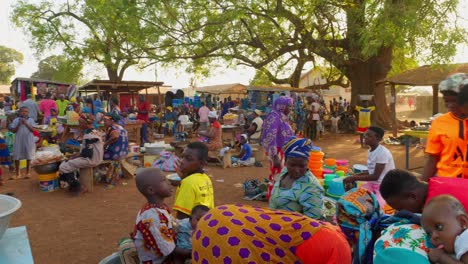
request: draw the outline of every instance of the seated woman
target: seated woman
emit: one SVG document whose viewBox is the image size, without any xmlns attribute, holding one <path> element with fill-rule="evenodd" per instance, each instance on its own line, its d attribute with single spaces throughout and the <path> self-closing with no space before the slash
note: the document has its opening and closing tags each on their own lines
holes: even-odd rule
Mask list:
<svg viewBox="0 0 468 264">
<path fill-rule="evenodd" d="M 61 188 L 68 188 L 70 191 L 75 192 L 86 191 L 86 187 L 82 187 L 78 179 L 77 173 L 79 169 L 98 166 L 103 161 L 103 143 L 99 132 L 93 128 L 93 124 L 95 120 L 93 115 L 89 114 L 80 114 L 79 124 L 84 133 L 79 154 L 70 157 L 67 161 L 61 163 L 59 167 L 59 180 Z"/>
<path fill-rule="evenodd" d="M 106 181 L 109 185 L 105 189 L 110 189 L 114 188 L 120 179 L 122 173 L 121 166 L 121 161 L 127 156 L 128 152 L 128 135 L 126 130 L 122 126 L 117 123 L 121 117 L 113 113 L 107 113 L 104 117 L 104 122 L 106 129 L 106 134 L 104 146 L 104 160 L 111 160 L 110 169 L 108 172 Z"/>
<path fill-rule="evenodd" d="M 248 137 L 247 134 L 242 134 L 240 137 L 240 141 L 241 149 L 240 153 L 237 155 L 233 155 L 231 158 L 232 163 L 238 163 L 241 165 L 249 165 L 249 161 L 252 155 L 252 150 L 250 145 L 248 141 Z"/>
<path fill-rule="evenodd" d="M 313 147 L 311 139 L 303 139 L 293 138 L 282 147 L 286 161 L 286 166 L 281 172 L 273 188 L 270 200 L 270 208 L 277 209 L 281 209 L 300 213 L 312 218 L 317 219 L 323 218 L 323 204 L 324 190 L 314 175 L 309 171 L 308 166 L 309 154 Z"/>
<path fill-rule="evenodd" d="M 224 205 L 212 209 L 198 222 L 197 229 L 192 238 L 192 263 L 205 263 L 209 264 L 230 263 L 302 263 L 327 264 L 336 263 L 351 264 L 351 253 L 349 245 L 344 236 L 338 228 L 328 223 L 315 220 L 293 212 L 256 207 L 237 204 L 239 205 Z"/>
<path fill-rule="evenodd" d="M 209 151 L 214 151 L 219 150 L 223 147 L 222 142 L 222 130 L 221 125 L 217 120 L 218 116 L 216 111 L 210 111 L 208 115 L 209 121 L 211 125 L 211 127 L 210 131 L 199 131 L 197 135 L 208 138 L 208 142 L 206 142 L 207 148 L 208 146 Z"/>
</svg>

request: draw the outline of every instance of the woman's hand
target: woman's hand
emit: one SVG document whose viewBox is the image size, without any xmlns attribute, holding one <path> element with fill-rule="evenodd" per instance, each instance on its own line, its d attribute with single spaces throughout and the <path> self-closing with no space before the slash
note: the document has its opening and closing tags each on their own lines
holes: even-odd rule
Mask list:
<svg viewBox="0 0 468 264">
<path fill-rule="evenodd" d="M 349 176 L 343 179 L 343 184 L 346 191 L 347 191 L 353 188 L 354 186 L 354 184 L 356 180 L 357 179 L 352 176 Z"/>
</svg>

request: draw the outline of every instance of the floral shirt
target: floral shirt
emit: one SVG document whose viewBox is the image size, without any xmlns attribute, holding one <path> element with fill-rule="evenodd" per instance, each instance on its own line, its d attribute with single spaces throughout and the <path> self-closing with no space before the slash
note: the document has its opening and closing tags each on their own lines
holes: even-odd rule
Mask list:
<svg viewBox="0 0 468 264">
<path fill-rule="evenodd" d="M 430 244 L 429 239 L 421 226 L 413 224 L 393 224 L 383 231 L 381 237 L 376 242 L 374 248 L 374 263 L 390 263 L 389 260 L 394 259 L 405 259 L 405 263 L 419 264 L 420 263 L 429 263 L 428 256 L 428 248 L 432 247 Z"/>
<path fill-rule="evenodd" d="M 143 207 L 139 212 L 137 216 L 136 223 L 132 236 L 141 263 L 148 264 L 154 264 L 167 263 L 168 261 L 167 257 L 172 253 L 176 246 L 175 240 L 176 238 L 176 234 L 173 228 L 175 221 L 168 206 L 164 205 L 159 207 L 155 205 L 147 203 Z"/>
</svg>

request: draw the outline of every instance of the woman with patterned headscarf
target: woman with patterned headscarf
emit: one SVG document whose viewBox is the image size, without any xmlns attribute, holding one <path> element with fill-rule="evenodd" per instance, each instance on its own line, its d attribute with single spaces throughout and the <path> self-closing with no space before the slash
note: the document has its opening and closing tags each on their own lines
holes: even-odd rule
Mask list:
<svg viewBox="0 0 468 264">
<path fill-rule="evenodd" d="M 274 101 L 272 110 L 265 119 L 263 123 L 263 132 L 261 141 L 261 145 L 265 148 L 270 161 L 270 172 L 267 199 L 269 199 L 272 190 L 277 178 L 284 166 L 284 154 L 282 150 L 283 145 L 294 135 L 292 128 L 289 124 L 288 115 L 293 104 L 292 98 L 285 96 L 281 96 Z"/>
<path fill-rule="evenodd" d="M 442 94 L 446 106 L 449 112 L 442 115 L 432 121 L 431 128 L 429 132 L 425 151 L 428 155 L 427 161 L 423 173 L 423 178 L 426 182 L 432 177 L 449 177 L 468 178 L 467 147 L 467 139 L 468 129 L 466 126 L 466 117 L 463 112 L 461 107 L 457 102 L 457 96 L 464 85 L 468 83 L 468 74 L 464 73 L 457 73 L 447 78 L 439 84 L 439 89 Z"/>
<path fill-rule="evenodd" d="M 69 159 L 61 164 L 59 168 L 60 175 L 59 178 L 61 188 L 67 188 L 73 192 L 77 192 L 86 190 L 79 183 L 77 173 L 80 168 L 96 167 L 103 161 L 103 143 L 100 134 L 94 127 L 95 117 L 91 114 L 81 114 L 79 120 L 80 128 L 83 129 L 83 139 L 81 145 L 80 152 L 73 156 L 69 157 Z"/>
<path fill-rule="evenodd" d="M 114 188 L 120 179 L 122 173 L 121 166 L 121 161 L 127 157 L 128 151 L 128 134 L 126 130 L 120 125 L 118 123 L 120 119 L 120 116 L 114 113 L 107 113 L 104 117 L 104 122 L 106 129 L 106 133 L 104 145 L 104 160 L 111 160 L 110 167 L 109 171 L 107 175 L 106 181 L 109 185 L 105 189 L 110 189 Z"/>
<path fill-rule="evenodd" d="M 277 209 L 281 209 L 300 213 L 315 219 L 321 219 L 323 216 L 323 204 L 324 190 L 315 176 L 309 171 L 308 166 L 309 154 L 313 146 L 311 140 L 304 138 L 300 139 L 294 137 L 284 145 L 283 150 L 286 161 L 286 166 L 282 171 L 278 179 L 273 188 L 270 199 L 270 208 Z"/>
</svg>

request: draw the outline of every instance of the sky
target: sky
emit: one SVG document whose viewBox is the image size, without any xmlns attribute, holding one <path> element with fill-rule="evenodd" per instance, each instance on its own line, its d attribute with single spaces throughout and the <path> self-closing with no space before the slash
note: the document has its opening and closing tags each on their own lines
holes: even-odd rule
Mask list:
<svg viewBox="0 0 468 264">
<path fill-rule="evenodd" d="M 24 59 L 23 64 L 17 65 L 15 77 L 28 77 L 37 70 L 37 66 L 40 59 L 36 58 L 32 49 L 30 48 L 28 39 L 21 29 L 16 28 L 9 20 L 12 9 L 11 7 L 16 0 L 0 0 L 0 45 L 6 46 L 15 49 L 24 55 Z M 153 66 L 143 71 L 138 71 L 134 68 L 128 69 L 125 73 L 124 80 L 161 81 L 166 85 L 172 86 L 174 88 L 185 88 L 189 86 L 190 80 L 193 76 L 187 73 L 182 69 L 162 69 L 158 67 L 157 72 L 157 80 L 156 80 L 155 67 Z M 214 70 L 210 78 L 196 79 L 196 86 L 200 87 L 204 86 L 221 84 L 238 83 L 248 84 L 255 74 L 255 70 L 247 67 L 239 67 L 235 69 L 228 69 L 222 68 Z M 458 46 L 457 54 L 452 61 L 454 63 L 468 62 L 468 44 Z M 459 10 L 459 14 L 465 14 L 461 16 L 466 19 L 468 12 L 468 0 L 460 0 Z M 89 67 L 84 69 L 85 74 L 90 74 L 94 72 L 97 67 Z M 103 69 L 99 76 L 108 77 Z M 461 22 L 468 28 L 468 19 Z M 50 53 L 42 58 L 54 54 Z"/>
</svg>

